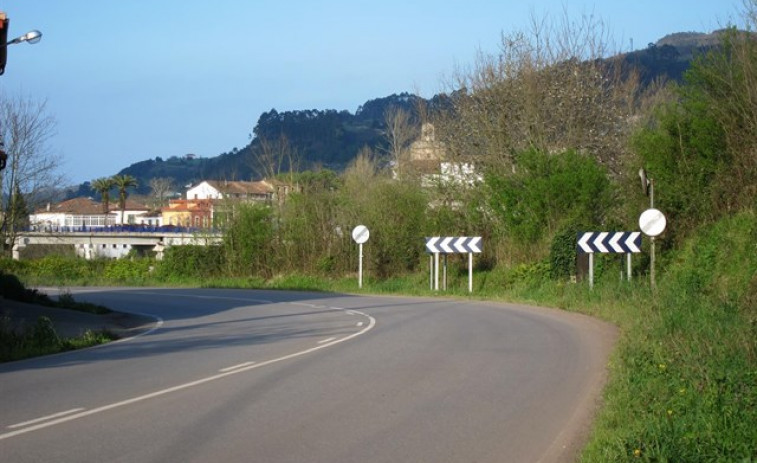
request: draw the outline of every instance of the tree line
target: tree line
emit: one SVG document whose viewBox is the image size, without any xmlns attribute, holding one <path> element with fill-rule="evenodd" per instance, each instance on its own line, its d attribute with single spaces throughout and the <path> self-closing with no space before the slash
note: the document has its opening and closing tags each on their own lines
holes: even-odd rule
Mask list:
<svg viewBox="0 0 757 463">
<path fill-rule="evenodd" d="M 666 82 L 644 85 L 637 70 L 609 47 L 605 25 L 590 17 L 578 21 L 534 21 L 529 29 L 502 36 L 498 53 L 478 56 L 472 68 L 449 79 L 448 90 L 429 101 L 400 94 L 393 99 L 403 104 L 389 109 L 379 102 L 369 102 L 357 112 L 375 116 L 376 107 L 384 106 L 383 121 L 375 130 L 382 141 L 360 146 L 358 155 L 344 171 L 317 169 L 302 171 L 302 148 L 281 135 L 285 127 L 316 121 L 309 136 L 316 139 L 322 130 L 339 130 L 344 113 L 311 111 L 263 114 L 256 128 L 255 169 L 296 187 L 286 200 L 268 208 L 239 207 L 228 224 L 227 237 L 216 271 L 230 273 L 259 273 L 269 277 L 284 272 L 316 272 L 341 274 L 354 268 L 355 249 L 348 232 L 359 223 L 371 228 L 368 265 L 379 276 L 416 271 L 421 263 L 424 236 L 483 235 L 486 249 L 478 266 L 489 268 L 548 262 L 551 275 L 564 275 L 570 271 L 564 263 L 576 245 L 570 242 L 579 230 L 635 230 L 638 216 L 648 205 L 636 173 L 643 167 L 655 181 L 658 207 L 667 214 L 671 226 L 662 243 L 673 247 L 693 229 L 724 214 L 754 205 L 757 184 L 753 139 L 757 110 L 753 107 L 755 50 L 751 33 L 729 28 L 721 33 L 723 45 L 696 56 L 682 83 Z M 396 175 L 422 122 L 432 122 L 448 162 L 474 165 L 482 180 L 472 185 L 458 182 L 422 182 L 418 177 Z M 30 191 L 22 176 L 23 143 L 10 143 L 8 168 L 3 174 L 5 197 L 4 206 L 12 212 L 20 203 L 13 191 Z M 91 183 L 106 198 L 113 187 L 106 178 Z M 37 127 L 40 142 L 49 134 Z M 6 212 L 4 222 L 15 215 Z"/>
</svg>

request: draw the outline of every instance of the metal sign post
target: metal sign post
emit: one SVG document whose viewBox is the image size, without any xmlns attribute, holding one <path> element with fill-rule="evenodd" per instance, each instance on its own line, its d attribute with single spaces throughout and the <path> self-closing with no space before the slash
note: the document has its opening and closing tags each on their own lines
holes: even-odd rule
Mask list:
<svg viewBox="0 0 757 463">
<path fill-rule="evenodd" d="M 589 284 L 591 289 L 593 289 L 594 281 L 594 253 L 625 253 L 629 255 L 628 259 L 628 263 L 629 281 L 630 279 L 631 265 L 630 254 L 641 252 L 641 232 L 587 232 L 583 233 L 579 232 L 577 239 L 577 253 L 589 253 Z"/>
<path fill-rule="evenodd" d="M 434 255 L 433 274 L 434 272 L 434 282 L 433 289 L 439 291 L 439 255 L 444 254 L 443 285 L 443 289 L 447 290 L 447 255 L 454 253 L 467 253 L 469 256 L 468 260 L 469 270 L 469 282 L 468 286 L 469 292 L 473 291 L 472 279 L 473 269 L 473 253 L 478 253 L 482 252 L 481 245 L 481 237 L 426 237 L 426 251 Z"/>
<path fill-rule="evenodd" d="M 650 208 L 642 213 L 639 219 L 639 225 L 642 231 L 645 234 L 651 238 L 650 259 L 650 283 L 653 290 L 655 289 L 655 238 L 661 234 L 666 229 L 666 218 L 662 212 L 654 208 Z"/>
<path fill-rule="evenodd" d="M 352 237 L 355 242 L 359 245 L 359 288 L 362 288 L 363 276 L 363 244 L 368 241 L 370 234 L 368 228 L 363 225 L 358 225 L 353 229 L 352 233 Z"/>
</svg>

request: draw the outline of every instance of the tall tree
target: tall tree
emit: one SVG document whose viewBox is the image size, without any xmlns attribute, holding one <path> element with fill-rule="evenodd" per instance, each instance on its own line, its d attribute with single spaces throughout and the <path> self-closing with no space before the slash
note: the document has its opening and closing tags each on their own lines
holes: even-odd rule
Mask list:
<svg viewBox="0 0 757 463">
<path fill-rule="evenodd" d="M 115 181 L 113 177 L 104 177 L 95 179 L 91 183 L 91 188 L 93 189 L 101 195 L 103 206 L 103 213 L 107 215 L 109 211 L 110 199 L 110 192 L 115 186 Z"/>
<path fill-rule="evenodd" d="M 172 178 L 158 177 L 149 179 L 149 186 L 151 190 L 151 194 L 153 203 L 152 206 L 156 210 L 163 206 L 167 195 L 173 187 L 174 181 Z"/>
<path fill-rule="evenodd" d="M 8 98 L 2 97 L 0 101 L 0 138 L 4 145 L 4 150 L 7 155 L 6 168 L 0 172 L 0 243 L 8 245 L 9 250 L 15 245 L 16 233 L 20 225 L 16 220 L 24 220 L 19 214 L 13 213 L 13 209 L 18 207 L 18 201 L 22 198 L 31 209 L 44 200 L 43 194 L 51 192 L 50 185 L 58 185 L 62 183 L 58 170 L 59 158 L 50 154 L 48 144 L 50 137 L 54 134 L 55 120 L 46 113 L 46 106 L 44 102 L 37 102 L 25 97 Z"/>
<path fill-rule="evenodd" d="M 499 53 L 492 55 L 480 55 L 470 72 L 459 75 L 452 84 L 452 111 L 435 121 L 439 133 L 449 149 L 448 154 L 473 160 L 478 164 L 506 171 L 516 171 L 517 154 L 532 149 L 548 153 L 572 150 L 594 157 L 616 175 L 622 171 L 624 158 L 629 154 L 626 142 L 638 107 L 638 76 L 618 59 L 609 58 L 616 53 L 610 47 L 605 26 L 591 15 L 574 22 L 567 14 L 561 21 L 552 22 L 548 17 L 542 20 L 534 18 L 530 30 L 503 35 Z"/>
<path fill-rule="evenodd" d="M 138 184 L 136 178 L 127 174 L 122 175 L 117 175 L 112 178 L 119 193 L 119 205 L 121 212 L 121 221 L 122 225 L 125 224 L 125 218 L 126 200 L 128 196 L 128 189 L 136 187 Z"/>
<path fill-rule="evenodd" d="M 393 164 L 397 175 L 400 179 L 403 178 L 403 169 L 408 160 L 407 157 L 407 151 L 412 141 L 417 137 L 418 131 L 417 124 L 414 124 L 410 112 L 398 106 L 391 106 L 384 112 L 384 125 L 385 123 L 384 137 L 387 143 L 386 153 Z"/>
</svg>

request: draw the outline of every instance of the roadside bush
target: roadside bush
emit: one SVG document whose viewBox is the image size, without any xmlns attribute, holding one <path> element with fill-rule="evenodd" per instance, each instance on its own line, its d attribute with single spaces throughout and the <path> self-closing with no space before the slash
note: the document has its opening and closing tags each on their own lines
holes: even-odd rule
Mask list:
<svg viewBox="0 0 757 463">
<path fill-rule="evenodd" d="M 155 273 L 158 278 L 170 280 L 190 277 L 199 278 L 217 276 L 221 274 L 223 258 L 218 246 L 199 246 L 184 245 L 169 247 L 165 250 L 163 260 L 156 262 Z"/>
<path fill-rule="evenodd" d="M 22 300 L 26 293 L 26 289 L 19 279 L 15 275 L 7 274 L 0 272 L 0 296 L 10 299 L 17 300 Z"/>
<path fill-rule="evenodd" d="M 90 264 L 86 260 L 74 257 L 67 257 L 56 255 L 50 255 L 38 260 L 30 261 L 29 265 L 26 272 L 29 276 L 34 276 L 51 278 L 59 280 L 69 281 L 82 279 L 94 276 Z"/>
<path fill-rule="evenodd" d="M 517 155 L 517 171 L 503 174 L 488 172 L 484 180 L 490 192 L 489 206 L 504 225 L 505 233 L 524 246 L 550 239 L 567 223 L 576 223 L 579 219 L 588 224 L 601 224 L 611 202 L 611 185 L 606 172 L 595 160 L 572 151 L 567 151 L 561 154 L 552 154 L 534 150 L 529 150 Z"/>
<path fill-rule="evenodd" d="M 269 276 L 273 275 L 273 267 L 275 251 L 273 247 L 273 213 L 271 208 L 265 205 L 253 204 L 239 204 L 235 206 L 231 224 L 224 233 L 223 244 L 225 263 L 230 274 L 244 276 L 253 276 L 258 275 Z M 220 260 L 216 260 L 216 264 L 221 264 Z"/>
<path fill-rule="evenodd" d="M 125 282 L 134 281 L 139 282 L 149 277 L 151 269 L 155 262 L 151 259 L 142 258 L 132 259 L 125 258 L 125 259 L 108 260 L 105 265 L 104 271 L 104 275 L 107 279 L 120 282 Z"/>
</svg>

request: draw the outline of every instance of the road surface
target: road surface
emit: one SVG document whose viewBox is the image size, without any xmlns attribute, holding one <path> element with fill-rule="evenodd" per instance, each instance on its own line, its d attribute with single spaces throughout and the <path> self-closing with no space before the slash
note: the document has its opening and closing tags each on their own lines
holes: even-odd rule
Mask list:
<svg viewBox="0 0 757 463">
<path fill-rule="evenodd" d="M 194 462 L 533 462 L 572 461 L 584 438 L 598 399 L 615 330 L 607 325 L 581 315 L 504 304 L 440 299 L 240 290 L 70 288 L 78 301 L 92 301 L 116 310 L 151 315 L 157 320 L 153 330 L 137 337 L 92 349 L 0 365 L 0 454 L 6 462 L 164 462 L 171 461 Z"/>
</svg>

